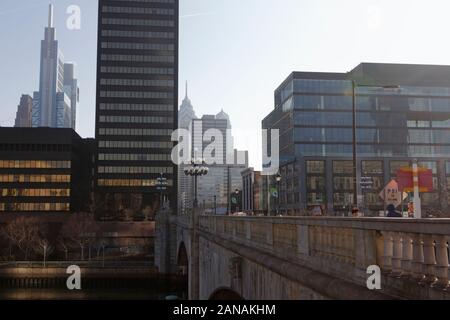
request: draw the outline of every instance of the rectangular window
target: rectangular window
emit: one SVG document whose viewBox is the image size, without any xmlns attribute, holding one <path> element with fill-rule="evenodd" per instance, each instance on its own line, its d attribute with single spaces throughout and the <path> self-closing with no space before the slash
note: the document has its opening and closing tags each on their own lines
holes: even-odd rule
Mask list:
<svg viewBox="0 0 450 320">
<path fill-rule="evenodd" d="M 391 161 L 390 164 L 390 171 L 391 175 L 395 176 L 399 170 L 406 167 L 410 167 L 411 165 L 412 164 L 408 161 Z"/>
<path fill-rule="evenodd" d="M 363 175 L 382 175 L 383 173 L 383 162 L 381 161 L 362 161 L 362 171 Z"/>
<path fill-rule="evenodd" d="M 351 161 L 333 161 L 333 173 L 336 174 L 348 174 L 352 175 L 353 173 L 353 162 Z"/>
<path fill-rule="evenodd" d="M 307 174 L 325 174 L 325 162 L 323 161 L 306 161 Z"/>
</svg>

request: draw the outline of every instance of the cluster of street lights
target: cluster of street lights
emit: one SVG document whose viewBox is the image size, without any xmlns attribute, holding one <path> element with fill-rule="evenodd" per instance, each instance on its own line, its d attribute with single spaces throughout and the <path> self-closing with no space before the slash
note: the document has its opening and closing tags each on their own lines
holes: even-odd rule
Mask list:
<svg viewBox="0 0 450 320">
<path fill-rule="evenodd" d="M 198 177 L 205 176 L 209 173 L 209 169 L 206 165 L 205 161 L 202 159 L 198 160 L 192 160 L 190 166 L 185 168 L 184 171 L 185 175 L 188 176 L 194 177 L 195 184 L 194 185 L 195 190 L 195 194 L 194 203 L 193 204 L 194 208 L 198 208 Z"/>
</svg>

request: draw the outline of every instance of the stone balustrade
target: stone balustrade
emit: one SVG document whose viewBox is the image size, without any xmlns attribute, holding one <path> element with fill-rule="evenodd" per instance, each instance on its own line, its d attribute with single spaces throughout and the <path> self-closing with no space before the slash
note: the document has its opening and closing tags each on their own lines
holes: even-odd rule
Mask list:
<svg viewBox="0 0 450 320">
<path fill-rule="evenodd" d="M 449 257 L 450 219 L 421 219 L 361 218 L 321 217 L 241 217 L 219 216 L 199 216 L 199 231 L 240 244 L 302 266 L 364 286 L 368 278 L 367 267 L 378 264 L 382 271 L 382 290 L 390 295 L 402 298 L 427 299 L 450 299 L 447 290 L 449 286 Z"/>
</svg>

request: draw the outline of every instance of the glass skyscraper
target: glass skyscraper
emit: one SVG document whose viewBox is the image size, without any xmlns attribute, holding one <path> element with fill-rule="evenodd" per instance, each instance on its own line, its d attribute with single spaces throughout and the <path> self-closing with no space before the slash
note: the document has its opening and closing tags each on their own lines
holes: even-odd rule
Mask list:
<svg viewBox="0 0 450 320">
<path fill-rule="evenodd" d="M 162 175 L 167 178 L 168 188 L 166 192 L 174 209 L 177 204 L 176 195 L 177 169 L 171 160 L 171 152 L 174 144 L 171 140 L 171 134 L 178 126 L 178 84 L 178 0 L 154 0 L 150 1 L 134 0 L 99 0 L 97 84 L 96 135 L 98 146 L 96 180 L 96 193 L 105 210 L 105 214 L 143 216 L 147 217 L 153 215 L 159 208 L 158 178 Z"/>
<path fill-rule="evenodd" d="M 281 164 L 280 207 L 285 214 L 304 214 L 304 209 L 319 205 L 325 206 L 330 213 L 346 212 L 353 203 L 352 116 L 353 83 L 356 83 L 356 110 L 358 173 L 358 194 L 364 198 L 365 209 L 375 214 L 383 209 L 384 204 L 378 195 L 386 184 L 397 175 L 398 169 L 411 165 L 414 159 L 419 160 L 419 165 L 433 170 L 435 192 L 422 194 L 422 204 L 431 212 L 448 208 L 450 182 L 450 66 L 438 66 L 382 64 L 371 64 L 363 63 L 349 73 L 329 73 L 295 72 L 275 91 L 275 110 L 263 120 L 263 128 L 280 129 L 280 156 Z M 359 183 L 363 178 L 374 182 L 370 188 L 362 188 Z"/>
<path fill-rule="evenodd" d="M 49 5 L 49 10 L 48 25 L 45 30 L 45 38 L 41 42 L 40 78 L 39 91 L 33 93 L 32 122 L 32 127 L 70 128 L 75 129 L 76 111 L 79 100 L 79 91 L 77 81 L 74 77 L 74 64 L 64 63 L 63 55 L 59 48 L 53 21 L 53 6 Z"/>
</svg>

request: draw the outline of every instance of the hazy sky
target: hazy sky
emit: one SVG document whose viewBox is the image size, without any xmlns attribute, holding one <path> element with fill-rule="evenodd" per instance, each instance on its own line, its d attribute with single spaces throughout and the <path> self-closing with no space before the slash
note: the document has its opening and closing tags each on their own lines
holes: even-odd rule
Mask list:
<svg viewBox="0 0 450 320">
<path fill-rule="evenodd" d="M 273 107 L 273 90 L 293 71 L 331 71 L 346 72 L 361 62 L 385 62 L 439 64 L 450 64 L 449 26 L 450 1 L 446 0 L 258 0 L 180 0 L 181 13 L 180 30 L 180 104 L 184 94 L 184 81 L 189 80 L 189 94 L 198 115 L 209 113 L 214 114 L 223 109 L 230 114 L 237 146 L 242 149 L 249 149 L 251 164 L 260 168 L 260 150 L 257 139 L 250 136 L 260 130 L 262 120 Z M 48 0 L 0 0 L 0 40 L 2 44 L 0 52 L 0 126 L 13 126 L 18 101 L 22 93 L 32 94 L 38 87 L 40 44 L 47 21 Z M 55 5 L 55 23 L 60 47 L 67 61 L 74 61 L 78 64 L 77 75 L 80 83 L 81 97 L 77 131 L 84 137 L 94 136 L 97 4 L 96 0 L 56 0 Z M 66 28 L 67 6 L 79 5 L 82 11 L 82 24 L 80 31 L 71 31 Z"/>
</svg>

